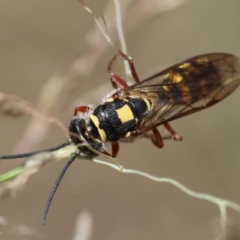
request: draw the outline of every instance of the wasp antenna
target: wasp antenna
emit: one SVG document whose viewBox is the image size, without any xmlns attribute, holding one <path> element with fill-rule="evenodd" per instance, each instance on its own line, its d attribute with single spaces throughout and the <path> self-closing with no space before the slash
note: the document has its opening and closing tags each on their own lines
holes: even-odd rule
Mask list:
<svg viewBox="0 0 240 240">
<path fill-rule="evenodd" d="M 71 141 L 68 141 L 52 148 L 48 149 L 42 150 L 26 153 L 21 154 L 11 155 L 0 156 L 0 159 L 11 159 L 22 158 L 31 156 L 44 152 L 52 152 L 62 148 L 71 144 Z"/>
<path fill-rule="evenodd" d="M 66 164 L 60 173 L 51 191 L 45 206 L 42 219 L 42 224 L 45 225 L 48 212 L 52 201 L 60 183 L 62 179 L 68 168 L 76 158 L 79 154 L 79 152 L 75 152 L 73 156 L 71 158 Z"/>
</svg>

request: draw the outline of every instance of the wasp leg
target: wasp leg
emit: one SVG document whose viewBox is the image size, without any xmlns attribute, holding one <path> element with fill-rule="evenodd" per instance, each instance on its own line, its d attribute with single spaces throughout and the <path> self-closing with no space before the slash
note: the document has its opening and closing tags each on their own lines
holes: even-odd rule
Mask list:
<svg viewBox="0 0 240 240">
<path fill-rule="evenodd" d="M 161 148 L 164 146 L 162 138 L 160 133 L 158 129 L 156 128 L 154 128 L 153 127 L 152 132 L 153 133 L 151 139 L 153 143 L 156 147 Z"/>
<path fill-rule="evenodd" d="M 151 139 L 152 142 L 156 147 L 161 148 L 164 146 L 163 141 L 163 139 L 158 129 L 157 128 L 153 128 L 152 131 L 152 133 L 148 133 L 143 136 L 150 139 Z M 168 137 L 167 139 L 169 139 Z"/>
<path fill-rule="evenodd" d="M 110 61 L 107 67 L 107 71 L 110 72 L 112 72 L 112 68 L 113 64 L 116 60 L 119 55 L 117 54 L 115 55 L 114 55 L 112 59 Z"/>
<path fill-rule="evenodd" d="M 87 106 L 77 106 L 76 108 L 75 106 L 74 112 L 74 116 L 76 116 L 78 112 L 85 113 L 89 112 L 90 108 Z"/>
<path fill-rule="evenodd" d="M 172 136 L 174 140 L 181 141 L 183 140 L 183 137 L 178 134 L 170 125 L 169 123 L 165 123 L 163 124 L 167 130 Z"/>
<path fill-rule="evenodd" d="M 124 60 L 127 60 L 131 71 L 132 76 L 136 83 L 140 82 L 138 75 L 135 68 L 134 62 L 132 58 L 132 57 L 129 56 L 120 51 L 119 50 L 119 54 L 122 58 L 123 57 Z"/>
<path fill-rule="evenodd" d="M 119 151 L 119 146 L 118 142 L 113 142 L 111 143 L 112 147 L 112 156 L 114 159 L 117 155 Z"/>
<path fill-rule="evenodd" d="M 104 150 L 103 154 L 111 157 L 114 158 L 116 157 L 119 151 L 119 146 L 118 142 L 113 142 L 111 143 L 112 149 L 112 154 L 109 153 L 105 151 Z"/>
<path fill-rule="evenodd" d="M 107 71 L 111 72 L 112 70 L 112 66 L 113 64 L 116 60 L 118 56 L 121 56 L 124 60 L 128 61 L 128 62 L 131 72 L 132 77 L 136 83 L 140 82 L 138 75 L 135 68 L 134 62 L 132 58 L 132 57 L 129 56 L 120 51 L 119 52 L 119 53 L 114 56 L 110 61 L 107 68 Z M 123 87 L 128 86 L 125 81 L 123 79 L 123 82 L 125 82 L 125 84 L 119 84 Z M 117 88 L 114 86 L 113 84 L 114 88 Z"/>
<path fill-rule="evenodd" d="M 124 88 L 128 87 L 128 86 L 124 79 L 121 78 L 121 77 L 114 73 L 111 73 L 110 76 L 111 83 L 112 85 L 115 89 L 120 88 Z"/>
</svg>

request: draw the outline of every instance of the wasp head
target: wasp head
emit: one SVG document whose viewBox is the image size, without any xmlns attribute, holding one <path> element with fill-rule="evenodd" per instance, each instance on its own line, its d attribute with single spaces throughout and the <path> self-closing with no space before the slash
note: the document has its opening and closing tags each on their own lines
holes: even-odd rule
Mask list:
<svg viewBox="0 0 240 240">
<path fill-rule="evenodd" d="M 91 150 L 91 148 L 97 151 L 98 152 L 102 152 L 104 148 L 104 144 L 98 139 L 93 138 L 95 137 L 90 136 L 87 130 L 87 122 L 85 118 L 81 118 L 77 116 L 70 121 L 68 131 L 69 129 L 70 134 L 70 138 L 80 151 L 80 153 L 82 153 L 86 155 L 86 156 L 93 157 L 98 155 L 97 153 Z"/>
</svg>

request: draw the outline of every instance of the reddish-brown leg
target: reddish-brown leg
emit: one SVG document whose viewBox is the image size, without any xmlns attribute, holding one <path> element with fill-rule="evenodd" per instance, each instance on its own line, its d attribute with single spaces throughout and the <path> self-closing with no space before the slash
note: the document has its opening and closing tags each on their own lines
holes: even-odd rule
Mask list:
<svg viewBox="0 0 240 240">
<path fill-rule="evenodd" d="M 75 106 L 74 112 L 74 116 L 76 116 L 78 112 L 86 113 L 91 109 L 87 106 L 77 106 L 76 108 Z"/>
<path fill-rule="evenodd" d="M 153 128 L 152 131 L 153 134 L 152 135 L 151 139 L 153 143 L 156 147 L 161 148 L 164 146 L 161 135 L 157 128 Z"/>
<path fill-rule="evenodd" d="M 112 68 L 113 64 L 116 60 L 118 56 L 118 54 L 117 54 L 115 55 L 114 55 L 112 59 L 110 61 L 107 67 L 107 71 L 110 72 L 112 72 Z"/>
<path fill-rule="evenodd" d="M 136 71 L 133 59 L 129 56 L 120 51 L 119 52 L 119 53 L 112 58 L 108 65 L 107 69 L 110 73 L 112 70 L 112 66 L 115 61 L 119 55 L 120 56 L 125 60 L 128 61 L 129 66 L 131 71 L 132 77 L 136 83 L 140 82 L 138 75 Z M 110 76 L 113 87 L 115 88 L 120 87 L 118 86 L 124 87 L 128 86 L 126 82 L 120 77 L 117 75 L 113 73 L 111 73 L 111 76 Z M 115 82 L 117 81 L 117 85 L 114 83 L 113 82 L 112 78 L 112 74 L 118 76 L 116 77 L 121 79 L 120 82 L 118 82 L 113 76 Z"/>
<path fill-rule="evenodd" d="M 120 88 L 124 88 L 128 87 L 128 86 L 124 79 L 121 78 L 121 77 L 114 73 L 111 73 L 110 76 L 111 83 L 112 85 L 115 89 Z"/>
<path fill-rule="evenodd" d="M 111 143 L 112 147 L 112 156 L 114 159 L 117 155 L 119 151 L 119 146 L 118 142 L 113 142 Z"/>
<path fill-rule="evenodd" d="M 119 150 L 119 146 L 118 142 L 113 142 L 111 143 L 112 149 L 112 154 L 107 153 L 109 152 L 104 151 L 103 154 L 104 154 L 113 158 L 115 158 L 117 155 Z"/>
<path fill-rule="evenodd" d="M 161 148 L 164 146 L 163 141 L 163 139 L 158 129 L 157 128 L 153 128 L 152 131 L 152 133 L 148 133 L 143 136 L 150 139 L 151 139 L 152 142 L 156 147 Z M 168 137 L 167 139 L 169 139 Z"/>
<path fill-rule="evenodd" d="M 182 136 L 181 136 L 177 133 L 176 132 L 170 125 L 171 124 L 165 123 L 164 124 L 164 125 L 167 130 L 172 136 L 174 139 L 174 140 L 181 141 L 183 140 Z"/>
<path fill-rule="evenodd" d="M 123 57 L 124 60 L 127 60 L 131 71 L 132 76 L 136 83 L 140 82 L 138 75 L 135 68 L 134 62 L 132 58 L 132 57 L 129 56 L 120 51 L 119 50 L 119 54 L 122 58 Z"/>
</svg>

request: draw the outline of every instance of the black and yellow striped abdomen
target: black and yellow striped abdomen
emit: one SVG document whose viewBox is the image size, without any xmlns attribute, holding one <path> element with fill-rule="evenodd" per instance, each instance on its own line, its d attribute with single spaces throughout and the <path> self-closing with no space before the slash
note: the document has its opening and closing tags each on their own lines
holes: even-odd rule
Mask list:
<svg viewBox="0 0 240 240">
<path fill-rule="evenodd" d="M 133 131 L 137 125 L 139 121 L 151 108 L 151 103 L 149 99 L 143 98 L 128 98 L 124 99 L 118 99 L 114 100 L 109 98 L 104 104 L 98 106 L 90 116 L 90 120 L 89 125 L 92 135 L 104 142 L 112 142 L 117 141 L 121 138 L 126 138 L 131 136 L 131 131 Z"/>
</svg>

